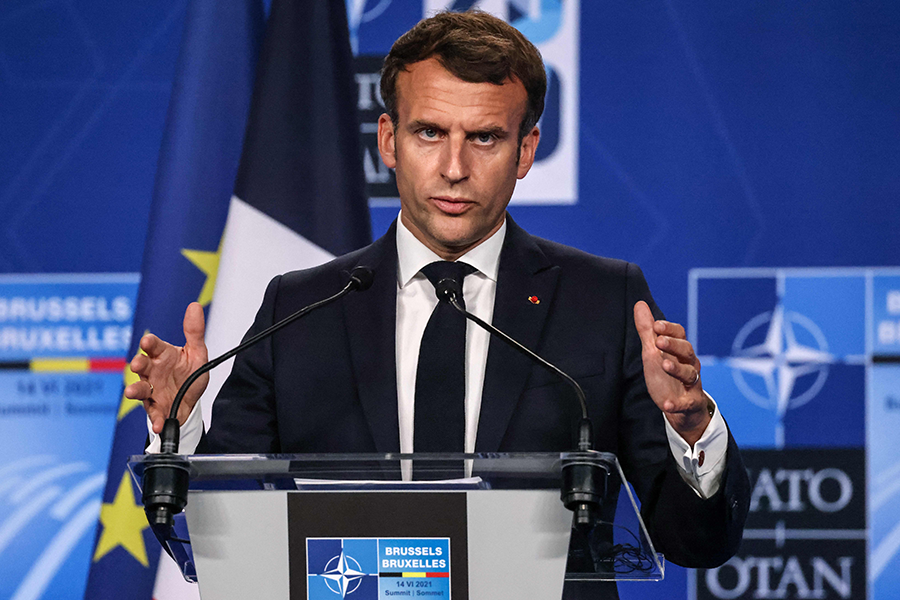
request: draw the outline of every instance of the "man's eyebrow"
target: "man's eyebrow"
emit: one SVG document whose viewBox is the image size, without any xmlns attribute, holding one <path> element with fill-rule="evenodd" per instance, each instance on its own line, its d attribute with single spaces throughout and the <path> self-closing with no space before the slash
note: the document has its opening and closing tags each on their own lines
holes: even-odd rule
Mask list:
<svg viewBox="0 0 900 600">
<path fill-rule="evenodd" d="M 490 134 L 500 138 L 506 137 L 509 133 L 504 127 L 497 125 L 482 128 L 466 133 L 470 136 L 475 136 L 483 134 Z"/>
<path fill-rule="evenodd" d="M 466 137 L 472 137 L 484 134 L 489 134 L 499 138 L 506 138 L 510 133 L 503 127 L 499 125 L 490 125 L 485 127 L 466 131 Z M 408 129 L 411 131 L 426 129 L 433 129 L 437 131 L 444 131 L 444 128 L 437 124 L 426 120 L 416 119 L 408 123 Z"/>
<path fill-rule="evenodd" d="M 439 131 L 443 131 L 443 128 L 438 125 L 434 123 L 422 120 L 417 119 L 410 122 L 408 126 L 410 130 L 423 129 L 434 129 Z"/>
</svg>

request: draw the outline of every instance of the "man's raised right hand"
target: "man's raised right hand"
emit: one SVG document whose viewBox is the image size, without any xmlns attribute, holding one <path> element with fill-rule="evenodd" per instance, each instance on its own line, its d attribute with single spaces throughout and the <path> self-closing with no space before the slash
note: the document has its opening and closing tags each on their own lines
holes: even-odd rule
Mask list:
<svg viewBox="0 0 900 600">
<path fill-rule="evenodd" d="M 202 306 L 195 302 L 187 307 L 183 323 L 185 342 L 184 347 L 173 346 L 152 334 L 146 334 L 141 338 L 140 347 L 143 352 L 136 355 L 130 363 L 131 370 L 141 379 L 127 386 L 124 391 L 126 397 L 137 400 L 141 400 L 152 424 L 152 430 L 159 435 L 165 420 L 169 415 L 174 398 L 184 381 L 198 368 L 208 361 L 208 351 L 204 341 L 205 324 Z M 178 422 L 183 425 L 208 384 L 209 376 L 205 373 L 189 389 L 183 399 L 178 411 Z"/>
</svg>

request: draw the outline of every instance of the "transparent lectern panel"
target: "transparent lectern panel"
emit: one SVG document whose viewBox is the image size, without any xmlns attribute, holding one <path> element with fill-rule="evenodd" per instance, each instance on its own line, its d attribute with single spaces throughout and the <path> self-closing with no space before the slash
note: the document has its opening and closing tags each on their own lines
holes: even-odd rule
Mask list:
<svg viewBox="0 0 900 600">
<path fill-rule="evenodd" d="M 661 580 L 664 575 L 664 558 L 656 553 L 640 516 L 635 498 L 614 455 L 600 452 L 574 453 L 414 454 L 232 455 L 201 455 L 177 457 L 190 465 L 190 489 L 192 493 L 230 490 L 311 492 L 334 491 L 439 491 L 482 494 L 500 490 L 561 490 L 563 480 L 571 486 L 571 466 L 586 466 L 599 490 L 597 499 L 573 521 L 565 579 L 572 582 L 624 580 Z M 182 537 L 174 534 L 166 541 L 174 559 L 180 563 L 187 579 L 194 577 L 189 551 L 179 547 Z M 136 481 L 141 485 L 147 456 L 133 456 L 129 464 Z"/>
<path fill-rule="evenodd" d="M 587 460 L 592 462 L 596 461 L 603 476 L 601 500 L 586 522 L 573 519 L 565 581 L 579 581 L 642 580 L 656 581 L 664 579 L 665 565 L 664 555 L 656 552 L 641 518 L 638 505 L 632 489 L 625 478 L 620 465 L 614 455 L 599 453 L 566 453 L 561 456 L 561 471 L 569 463 Z"/>
</svg>

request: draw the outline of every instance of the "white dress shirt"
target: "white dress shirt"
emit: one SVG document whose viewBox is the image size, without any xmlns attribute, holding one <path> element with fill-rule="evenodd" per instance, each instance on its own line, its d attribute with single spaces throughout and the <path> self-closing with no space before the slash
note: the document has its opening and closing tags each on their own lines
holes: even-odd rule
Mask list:
<svg viewBox="0 0 900 600">
<path fill-rule="evenodd" d="M 398 255 L 397 283 L 396 356 L 400 453 L 413 453 L 416 372 L 420 343 L 427 323 L 438 301 L 433 286 L 420 271 L 426 265 L 442 259 L 413 236 L 398 217 L 396 235 Z M 714 411 L 712 420 L 701 438 L 691 447 L 671 426 L 662 414 L 670 448 L 683 479 L 701 496 L 708 498 L 718 490 L 724 469 L 727 444 L 727 427 L 712 398 L 706 395 Z M 466 309 L 490 324 L 492 318 L 501 250 L 507 227 L 505 223 L 489 238 L 459 258 L 476 269 L 462 283 Z M 479 327 L 468 323 L 466 336 L 465 429 L 465 452 L 474 452 L 478 427 L 490 334 Z M 181 453 L 192 453 L 199 441 L 203 425 L 199 401 L 181 430 Z M 146 452 L 159 452 L 159 437 L 151 431 L 149 418 L 150 443 Z"/>
<path fill-rule="evenodd" d="M 413 453 L 416 375 L 420 344 L 428 321 L 438 302 L 434 286 L 420 270 L 427 265 L 443 259 L 425 246 L 398 219 L 397 234 L 398 263 L 397 282 L 396 358 L 400 445 L 401 453 Z M 463 289 L 466 309 L 488 323 L 492 321 L 500 254 L 506 230 L 505 220 L 500 230 L 459 259 L 478 270 L 464 278 Z M 465 452 L 474 452 L 480 411 L 490 334 L 478 326 L 467 323 L 465 369 Z"/>
</svg>

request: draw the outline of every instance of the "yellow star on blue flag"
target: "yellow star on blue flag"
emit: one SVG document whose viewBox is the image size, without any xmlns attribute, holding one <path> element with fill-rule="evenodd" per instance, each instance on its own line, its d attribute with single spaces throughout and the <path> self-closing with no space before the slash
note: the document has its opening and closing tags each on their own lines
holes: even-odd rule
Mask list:
<svg viewBox="0 0 900 600">
<path fill-rule="evenodd" d="M 221 240 L 218 247 L 215 252 L 198 250 L 182 249 L 180 253 L 206 275 L 206 279 L 197 301 L 204 307 L 209 305 L 213 297 L 219 265 L 222 247 Z"/>
<path fill-rule="evenodd" d="M 143 532 L 149 525 L 142 506 L 136 503 L 130 475 L 125 471 L 120 482 L 116 495 L 112 503 L 103 503 L 101 510 L 100 519 L 103 529 L 97 544 L 93 559 L 95 563 L 117 547 L 121 547 L 125 550 L 137 561 L 145 567 L 149 566 Z"/>
</svg>

